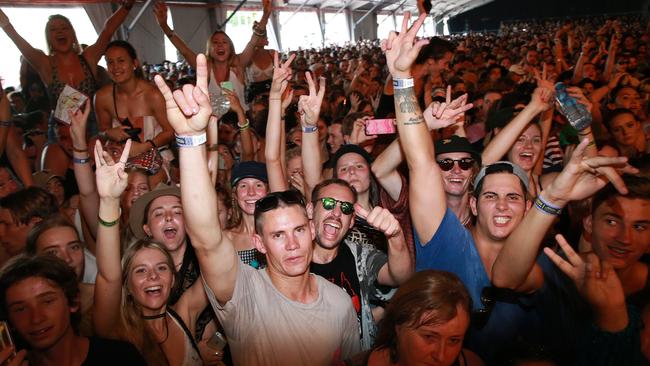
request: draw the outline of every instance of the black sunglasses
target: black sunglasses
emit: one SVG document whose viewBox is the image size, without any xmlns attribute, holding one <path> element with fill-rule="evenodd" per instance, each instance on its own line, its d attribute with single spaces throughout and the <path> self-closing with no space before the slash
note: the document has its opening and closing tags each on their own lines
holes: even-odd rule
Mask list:
<svg viewBox="0 0 650 366">
<path fill-rule="evenodd" d="M 315 201 L 320 201 L 324 209 L 329 211 L 335 209 L 337 203 L 340 203 L 341 211 L 344 215 L 351 215 L 354 211 L 354 207 L 353 203 L 337 200 L 331 197 L 323 197 Z"/>
<path fill-rule="evenodd" d="M 269 211 L 277 208 L 281 202 L 285 204 L 290 205 L 298 204 L 304 207 L 305 205 L 304 200 L 301 194 L 294 190 L 288 190 L 286 191 L 282 191 L 269 193 L 264 197 L 256 201 L 255 206 L 255 214 L 259 213 Z"/>
<path fill-rule="evenodd" d="M 474 164 L 474 159 L 470 157 L 466 158 L 458 159 L 447 159 L 437 160 L 439 167 L 444 171 L 449 171 L 454 167 L 454 163 L 458 163 L 459 167 L 463 170 L 467 170 L 471 169 Z"/>
</svg>

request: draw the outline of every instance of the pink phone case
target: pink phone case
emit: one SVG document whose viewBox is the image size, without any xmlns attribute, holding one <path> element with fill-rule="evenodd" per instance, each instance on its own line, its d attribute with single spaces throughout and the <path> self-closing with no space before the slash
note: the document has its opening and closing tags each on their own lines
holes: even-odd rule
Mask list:
<svg viewBox="0 0 650 366">
<path fill-rule="evenodd" d="M 371 119 L 366 122 L 365 127 L 365 131 L 366 135 L 392 134 L 396 133 L 395 119 Z"/>
</svg>

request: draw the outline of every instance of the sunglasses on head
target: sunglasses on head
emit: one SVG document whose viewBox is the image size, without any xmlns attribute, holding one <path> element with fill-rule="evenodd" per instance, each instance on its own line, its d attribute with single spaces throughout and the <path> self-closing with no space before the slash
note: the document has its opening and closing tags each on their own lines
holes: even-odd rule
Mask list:
<svg viewBox="0 0 650 366">
<path fill-rule="evenodd" d="M 281 202 L 287 205 L 293 205 L 298 204 L 304 207 L 305 205 L 302 195 L 298 192 L 293 190 L 288 190 L 286 191 L 282 191 L 269 193 L 264 197 L 256 201 L 255 206 L 255 211 L 256 213 L 269 211 L 278 208 Z"/>
<path fill-rule="evenodd" d="M 462 170 L 467 170 L 471 169 L 474 164 L 474 159 L 470 157 L 466 158 L 458 159 L 448 159 L 436 160 L 441 170 L 446 171 L 453 169 L 455 163 L 457 162 L 459 166 Z"/>
<path fill-rule="evenodd" d="M 329 211 L 335 209 L 337 203 L 340 203 L 341 211 L 344 215 L 351 215 L 354 211 L 354 207 L 353 203 L 337 200 L 333 198 L 329 197 L 323 197 L 315 201 L 320 201 L 324 209 Z"/>
</svg>

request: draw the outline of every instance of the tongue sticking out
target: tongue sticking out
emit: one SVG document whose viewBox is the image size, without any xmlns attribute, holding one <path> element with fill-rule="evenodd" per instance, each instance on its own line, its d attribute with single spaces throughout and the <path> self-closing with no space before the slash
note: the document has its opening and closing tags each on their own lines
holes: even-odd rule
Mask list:
<svg viewBox="0 0 650 366">
<path fill-rule="evenodd" d="M 338 228 L 335 227 L 327 224 L 325 225 L 324 226 L 324 232 L 329 235 L 335 236 L 338 232 Z"/>
<path fill-rule="evenodd" d="M 175 238 L 176 234 L 177 231 L 174 229 L 168 229 L 164 231 L 164 235 L 166 237 L 164 238 L 171 239 Z"/>
</svg>

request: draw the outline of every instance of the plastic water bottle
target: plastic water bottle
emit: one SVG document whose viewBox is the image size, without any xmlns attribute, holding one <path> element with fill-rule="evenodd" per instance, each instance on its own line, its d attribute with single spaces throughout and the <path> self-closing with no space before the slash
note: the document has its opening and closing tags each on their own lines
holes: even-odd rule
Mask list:
<svg viewBox="0 0 650 366">
<path fill-rule="evenodd" d="M 210 93 L 210 98 L 213 114 L 219 118 L 228 112 L 230 108 L 230 101 L 226 96 L 221 93 Z"/>
<path fill-rule="evenodd" d="M 566 86 L 561 82 L 555 83 L 556 101 L 558 102 L 560 111 L 565 117 L 571 125 L 574 128 L 579 131 L 584 129 L 590 126 L 592 122 L 592 118 L 591 114 L 585 106 L 577 102 L 577 100 L 568 94 Z"/>
</svg>

